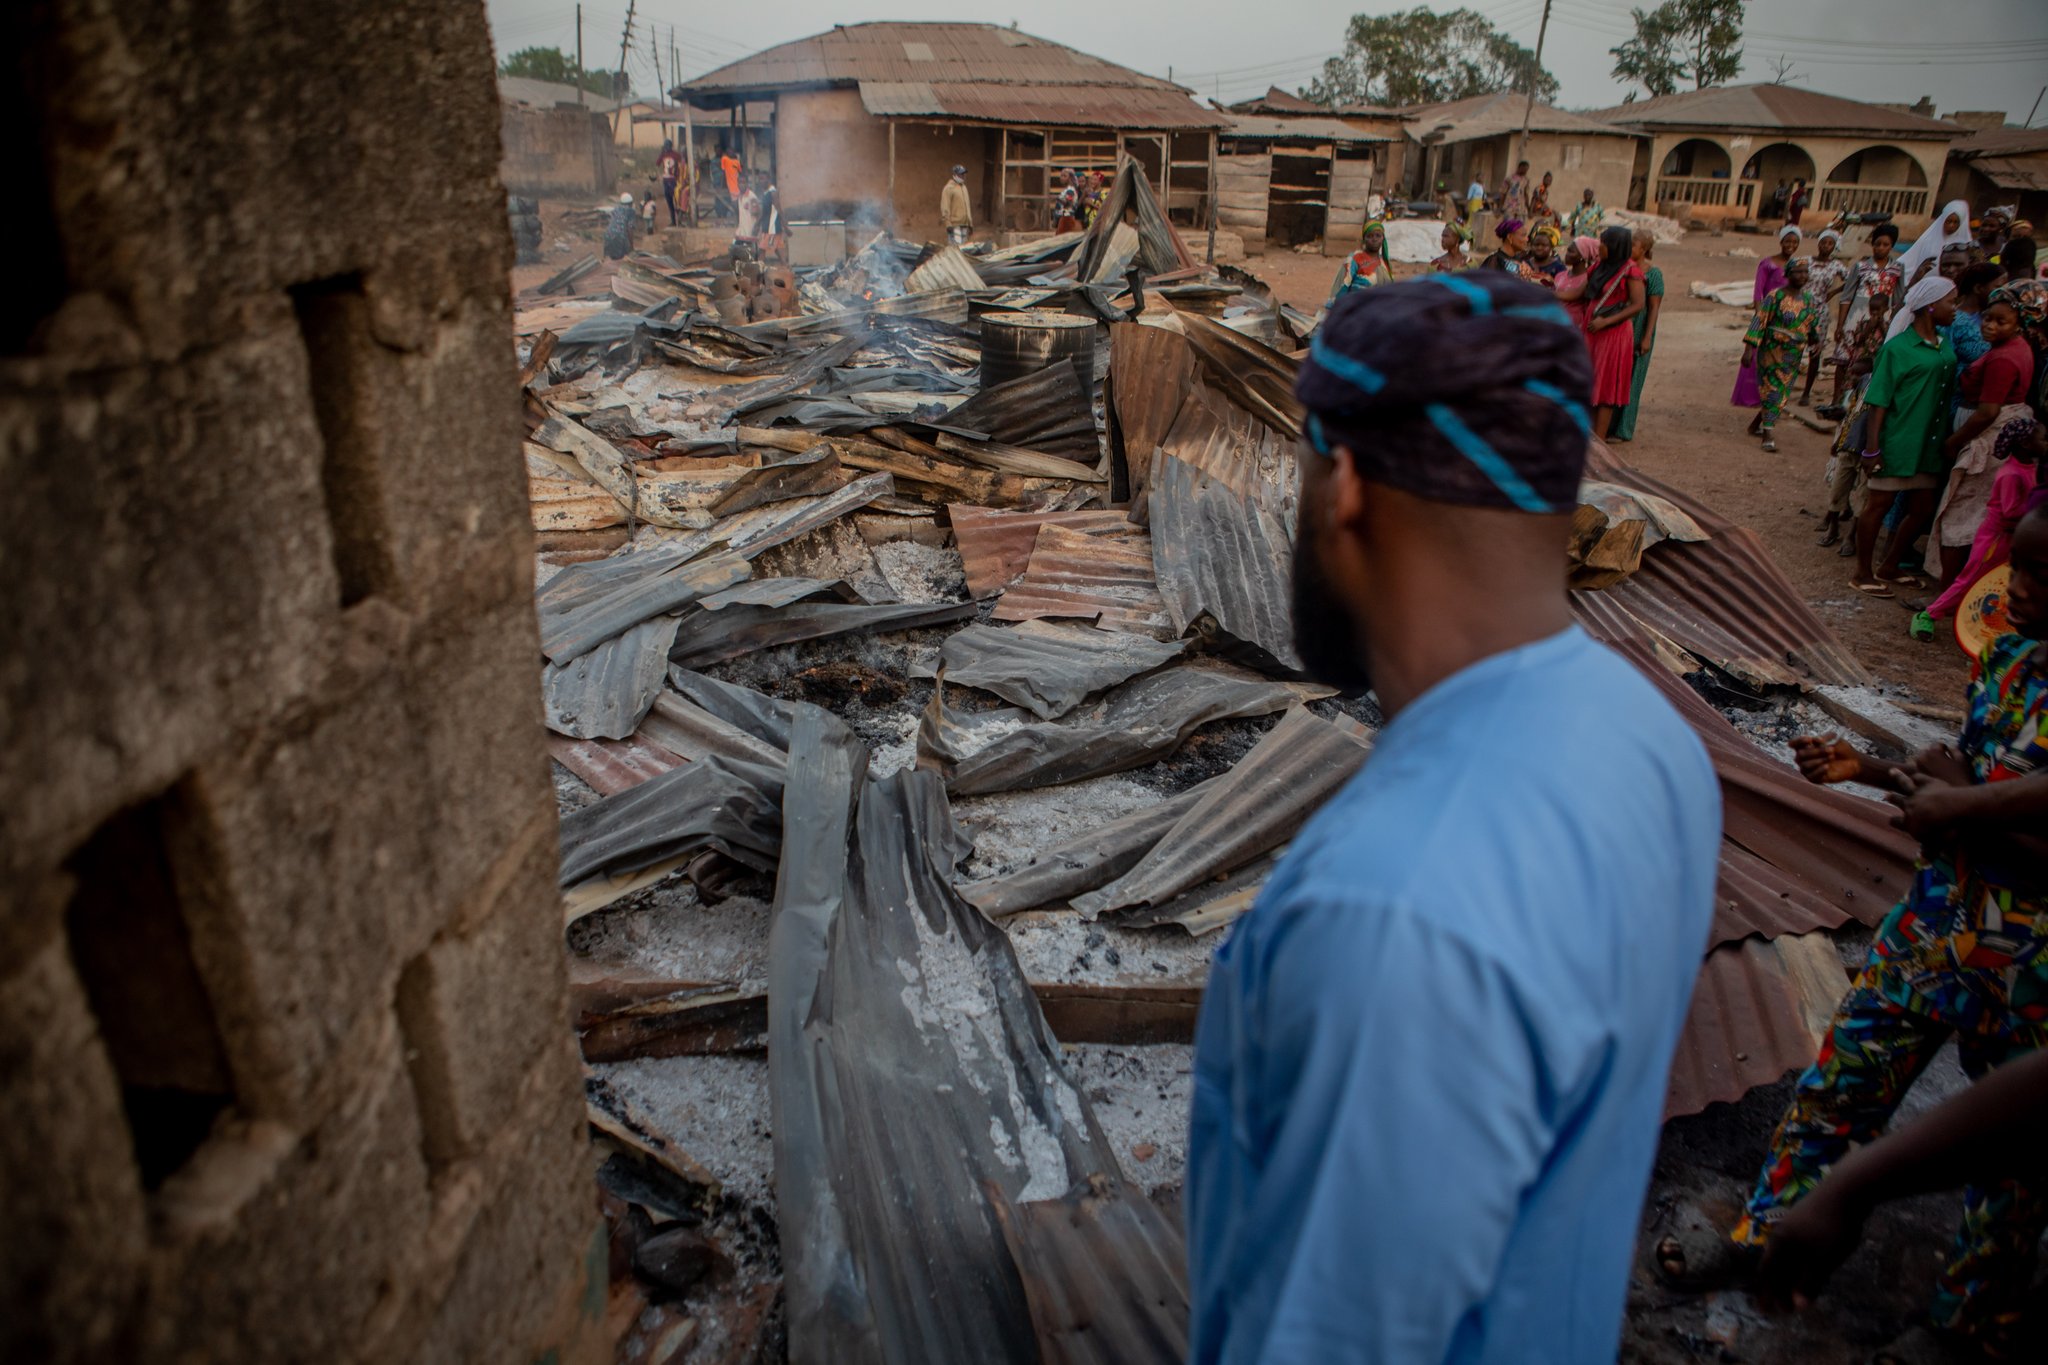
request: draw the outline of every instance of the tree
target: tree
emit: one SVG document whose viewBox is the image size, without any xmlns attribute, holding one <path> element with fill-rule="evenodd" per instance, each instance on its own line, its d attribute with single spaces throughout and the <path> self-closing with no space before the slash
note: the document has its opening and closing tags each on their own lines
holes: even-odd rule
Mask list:
<svg viewBox="0 0 2048 1365">
<path fill-rule="evenodd" d="M 500 75 L 528 78 L 573 86 L 580 85 L 587 91 L 609 98 L 623 98 L 630 93 L 630 84 L 613 71 L 578 71 L 574 58 L 557 48 L 531 47 L 513 53 L 501 62 L 498 69 Z"/>
<path fill-rule="evenodd" d="M 1616 80 L 1640 83 L 1653 97 L 1675 93 L 1681 80 L 1690 79 L 1695 89 L 1724 83 L 1740 72 L 1743 54 L 1740 45 L 1744 15 L 1744 0 L 1666 0 L 1653 11 L 1632 10 L 1636 36 L 1609 51 L 1617 58 L 1612 73 Z"/>
<path fill-rule="evenodd" d="M 1382 16 L 1354 15 L 1348 23 L 1343 55 L 1326 60 L 1322 75 L 1300 92 L 1304 97 L 1330 107 L 1350 103 L 1397 106 L 1444 102 L 1512 89 L 1534 91 L 1539 100 L 1554 101 L 1560 88 L 1557 79 L 1539 66 L 1534 55 L 1475 11 L 1461 8 L 1439 15 L 1424 7 Z"/>
</svg>

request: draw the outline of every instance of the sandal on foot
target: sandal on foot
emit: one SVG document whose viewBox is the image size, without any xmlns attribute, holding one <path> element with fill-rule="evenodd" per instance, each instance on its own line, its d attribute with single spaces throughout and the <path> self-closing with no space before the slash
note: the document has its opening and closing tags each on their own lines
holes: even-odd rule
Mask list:
<svg viewBox="0 0 2048 1365">
<path fill-rule="evenodd" d="M 1857 591 L 1866 595 L 1877 598 L 1890 599 L 1895 595 L 1892 589 L 1879 579 L 1866 582 L 1852 579 L 1850 586 Z"/>
<path fill-rule="evenodd" d="M 1777 451 L 1777 446 L 1774 440 L 1769 436 L 1765 436 L 1762 442 L 1761 448 L 1764 452 L 1773 453 Z"/>
<path fill-rule="evenodd" d="M 1909 634 L 1912 638 L 1924 642 L 1932 641 L 1936 635 L 1936 627 L 1933 619 L 1926 610 L 1920 610 L 1913 618 L 1909 626 Z"/>
<path fill-rule="evenodd" d="M 1687 1208 L 1680 1213 L 1678 1225 L 1657 1239 L 1649 1248 L 1648 1265 L 1655 1278 L 1667 1288 L 1688 1293 L 1701 1293 L 1728 1287 L 1745 1278 L 1760 1260 L 1760 1249 L 1735 1243 L 1697 1209 Z"/>
<path fill-rule="evenodd" d="M 1912 572 L 1903 570 L 1893 575 L 1875 574 L 1874 578 L 1879 582 L 1898 588 L 1913 590 L 1923 590 L 1930 586 L 1927 580 Z"/>
<path fill-rule="evenodd" d="M 1877 1352 L 1871 1359 L 1872 1365 L 1970 1365 L 1974 1362 L 1983 1362 L 1988 1358 L 1968 1342 L 1952 1333 L 1942 1333 L 1924 1324 L 1909 1329 Z"/>
<path fill-rule="evenodd" d="M 1818 547 L 1825 548 L 1837 544 L 1841 539 L 1842 533 L 1838 524 L 1831 517 L 1824 525 L 1822 533 L 1817 542 Z"/>
</svg>

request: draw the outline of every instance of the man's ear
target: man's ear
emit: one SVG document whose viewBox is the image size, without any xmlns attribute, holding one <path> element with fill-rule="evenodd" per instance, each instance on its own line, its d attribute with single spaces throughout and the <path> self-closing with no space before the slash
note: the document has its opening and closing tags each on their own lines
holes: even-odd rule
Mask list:
<svg viewBox="0 0 2048 1365">
<path fill-rule="evenodd" d="M 1360 476 L 1353 453 L 1348 446 L 1338 445 L 1333 450 L 1327 484 L 1326 498 L 1332 525 L 1354 531 L 1362 529 L 1370 496 L 1368 481 Z"/>
</svg>

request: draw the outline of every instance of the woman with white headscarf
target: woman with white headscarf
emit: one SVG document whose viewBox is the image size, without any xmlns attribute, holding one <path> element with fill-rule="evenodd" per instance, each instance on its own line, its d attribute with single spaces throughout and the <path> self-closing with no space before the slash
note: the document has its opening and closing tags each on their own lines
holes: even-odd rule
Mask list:
<svg viewBox="0 0 2048 1365">
<path fill-rule="evenodd" d="M 1944 469 L 1943 443 L 1951 433 L 1949 401 L 1957 370 L 1953 348 L 1939 329 L 1953 321 L 1955 283 L 1936 274 L 1909 288 L 1903 306 L 1897 309 L 1884 346 L 1880 349 L 1864 399 L 1868 420 L 1861 459 L 1869 491 L 1856 528 L 1856 569 L 1851 586 L 1873 597 L 1891 598 L 1896 587 L 1925 588 L 1926 579 L 1899 572 L 1900 557 L 1929 527 Z M 1880 566 L 1873 570 L 1873 551 L 1895 493 L 1907 495 L 1906 511 Z"/>
<path fill-rule="evenodd" d="M 1939 217 L 1933 220 L 1927 230 L 1921 233 L 1900 261 L 1901 277 L 1907 287 L 1913 286 L 1924 266 L 1929 272 L 1938 265 L 1941 252 L 1948 247 L 1968 248 L 1973 241 L 1969 225 L 1969 206 L 1965 200 L 1958 199 L 1948 203 Z"/>
</svg>

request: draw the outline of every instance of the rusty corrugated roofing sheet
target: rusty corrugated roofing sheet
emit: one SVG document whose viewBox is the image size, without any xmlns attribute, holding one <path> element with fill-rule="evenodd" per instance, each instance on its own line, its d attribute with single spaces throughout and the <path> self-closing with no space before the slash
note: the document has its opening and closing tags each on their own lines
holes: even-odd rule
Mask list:
<svg viewBox="0 0 2048 1365">
<path fill-rule="evenodd" d="M 1133 525 L 1121 511 L 1032 512 L 982 508 L 974 504 L 949 504 L 948 515 L 963 562 L 970 595 L 979 601 L 999 594 L 1026 571 L 1041 527 L 1058 526 L 1083 534 L 1128 538 L 1144 536 L 1143 529 Z"/>
<path fill-rule="evenodd" d="M 552 756 L 602 796 L 612 795 L 682 765 L 683 759 L 660 745 L 639 735 L 623 740 L 578 740 L 552 734 L 547 742 Z"/>
<path fill-rule="evenodd" d="M 1741 131 L 1780 131 L 1817 135 L 1830 132 L 1926 139 L 1953 139 L 1967 131 L 1960 125 L 1800 87 L 1770 82 L 1708 88 L 1643 99 L 1591 112 L 1591 117 L 1613 126 L 1719 128 Z"/>
<path fill-rule="evenodd" d="M 1674 1058 L 1663 1117 L 1695 1113 L 1711 1103 L 1736 1100 L 1754 1086 L 1770 1083 L 1814 1060 L 1822 1033 L 1849 981 L 1830 936 L 1819 932 L 1762 940 L 1751 938 L 1716 948 L 1706 956 Z"/>
<path fill-rule="evenodd" d="M 1098 1175 L 1070 1190 L 1063 1198 L 1018 1204 L 996 1201 L 1005 1242 L 1022 1280 L 1043 1365 L 1180 1365 L 1188 1351 L 1189 1304 L 1184 1239 L 1179 1226 L 1139 1189 Z"/>
<path fill-rule="evenodd" d="M 882 21 L 836 26 L 831 30 L 771 47 L 695 78 L 679 89 L 697 94 L 877 81 L 1110 86 L 1162 90 L 1189 97 L 1185 88 L 1018 30 L 987 23 Z"/>
<path fill-rule="evenodd" d="M 1451 102 L 1413 107 L 1408 112 L 1410 134 L 1418 140 L 1427 138 L 1440 143 L 1454 143 L 1518 132 L 1526 121 L 1530 131 L 1578 134 L 1582 136 L 1635 136 L 1624 127 L 1558 109 L 1538 101 L 1531 106 L 1526 94 L 1502 91 Z"/>
<path fill-rule="evenodd" d="M 892 81 L 861 80 L 860 87 L 863 106 L 874 116 L 952 119 L 976 122 L 1157 131 L 1210 130 L 1225 124 L 1226 116 L 1199 105 L 1178 90 L 1112 85 L 1028 83 Z M 1381 140 L 1357 133 L 1358 141 Z"/>
<path fill-rule="evenodd" d="M 993 609 L 994 620 L 1019 621 L 1048 618 L 1082 620 L 1108 628 L 1149 635 L 1166 641 L 1180 634 L 1156 581 L 1154 547 L 1149 535 L 1094 535 L 1056 525 L 1040 527 L 1025 573 L 1005 591 Z"/>
<path fill-rule="evenodd" d="M 1255 113 L 1234 113 L 1220 135 L 1227 138 L 1265 141 L 1276 140 L 1307 140 L 1345 145 L 1362 145 L 1392 141 L 1386 134 L 1368 132 L 1333 117 L 1289 117 L 1262 115 Z"/>
<path fill-rule="evenodd" d="M 1612 643 L 1627 637 L 1630 626 L 1655 634 L 1745 680 L 1760 685 L 1810 686 L 1815 684 L 1868 685 L 1873 679 L 1845 645 L 1812 611 L 1751 531 L 1732 523 L 1692 497 L 1623 462 L 1596 439 L 1588 452 L 1587 477 L 1658 496 L 1676 505 L 1709 534 L 1700 542 L 1663 541 L 1646 551 L 1637 572 L 1609 588 L 1572 594 L 1575 613 L 1591 632 Z"/>
</svg>

